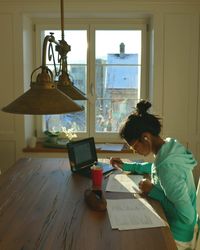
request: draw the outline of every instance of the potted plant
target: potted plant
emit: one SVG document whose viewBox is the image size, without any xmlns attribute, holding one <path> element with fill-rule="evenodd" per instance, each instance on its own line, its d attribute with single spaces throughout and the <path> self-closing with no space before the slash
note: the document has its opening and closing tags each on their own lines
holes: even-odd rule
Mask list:
<svg viewBox="0 0 200 250">
<path fill-rule="evenodd" d="M 58 136 L 60 132 L 56 131 L 58 132 L 54 131 L 50 131 L 46 130 L 45 132 L 44 130 L 44 134 L 47 136 L 47 140 L 45 141 L 52 143 L 56 143 L 57 141 Z"/>
<path fill-rule="evenodd" d="M 78 137 L 77 136 L 74 132 L 73 129 L 66 129 L 66 127 L 62 127 L 61 130 L 62 131 L 54 131 L 54 129 L 51 131 L 45 131 L 44 133 L 47 137 L 47 142 L 51 143 L 55 143 L 59 145 L 59 144 L 61 145 L 65 145 L 74 138 Z"/>
</svg>

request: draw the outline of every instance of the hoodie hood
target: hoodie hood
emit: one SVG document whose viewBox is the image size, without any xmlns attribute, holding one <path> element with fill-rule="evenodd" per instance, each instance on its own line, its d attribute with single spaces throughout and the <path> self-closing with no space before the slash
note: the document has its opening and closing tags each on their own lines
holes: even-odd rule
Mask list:
<svg viewBox="0 0 200 250">
<path fill-rule="evenodd" d="M 183 167 L 184 168 L 188 168 L 192 170 L 197 164 L 197 162 L 194 157 L 192 153 L 188 150 L 181 144 L 175 139 L 171 138 L 166 138 L 164 143 L 156 156 L 155 161 L 155 165 L 160 167 L 160 166 L 164 164 L 168 164 L 173 163 L 173 164 L 177 163 Z"/>
</svg>

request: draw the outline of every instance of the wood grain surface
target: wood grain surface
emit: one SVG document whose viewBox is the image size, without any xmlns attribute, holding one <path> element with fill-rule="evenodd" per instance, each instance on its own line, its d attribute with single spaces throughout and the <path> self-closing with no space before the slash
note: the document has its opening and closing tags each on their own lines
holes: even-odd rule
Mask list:
<svg viewBox="0 0 200 250">
<path fill-rule="evenodd" d="M 91 186 L 91 180 L 88 178 L 72 174 L 69 168 L 69 164 L 68 159 L 40 158 L 25 158 L 20 160 L 2 176 L 0 176 L 0 250 L 86 250 L 175 250 L 176 248 L 173 238 L 168 227 L 145 229 L 121 231 L 117 230 L 112 231 L 107 212 L 96 212 L 89 209 L 84 200 L 84 191 Z M 164 217 L 162 210 L 157 202 L 150 201 L 157 210 L 160 215 Z M 113 194 L 113 199 L 118 195 Z M 104 180 L 105 187 L 107 180 Z"/>
</svg>

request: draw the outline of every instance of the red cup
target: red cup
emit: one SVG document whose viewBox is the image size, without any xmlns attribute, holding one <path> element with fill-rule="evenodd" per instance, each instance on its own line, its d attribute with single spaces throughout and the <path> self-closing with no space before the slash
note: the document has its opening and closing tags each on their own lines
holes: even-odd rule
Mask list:
<svg viewBox="0 0 200 250">
<path fill-rule="evenodd" d="M 91 169 L 92 184 L 93 188 L 100 189 L 102 188 L 103 172 L 102 168 L 97 166 L 93 166 Z"/>
</svg>

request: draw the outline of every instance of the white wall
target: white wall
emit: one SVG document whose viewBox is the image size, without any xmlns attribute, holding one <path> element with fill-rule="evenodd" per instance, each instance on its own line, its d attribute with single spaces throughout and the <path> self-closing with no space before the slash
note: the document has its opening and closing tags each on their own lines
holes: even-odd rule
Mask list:
<svg viewBox="0 0 200 250">
<path fill-rule="evenodd" d="M 151 95 L 153 98 L 154 112 L 163 117 L 163 134 L 167 136 L 173 136 L 177 138 L 191 149 L 200 162 L 200 150 L 199 129 L 200 125 L 199 72 L 200 68 L 199 61 L 199 37 L 200 1 L 192 1 L 188 0 L 182 1 L 139 1 L 129 0 L 123 1 L 115 0 L 80 0 L 66 1 L 65 12 L 65 17 L 82 18 L 102 18 L 117 18 L 148 17 L 152 20 L 150 29 L 153 39 L 151 55 L 153 59 L 150 64 L 152 70 L 150 75 L 152 88 Z M 34 52 L 32 55 L 32 49 L 34 44 L 32 38 L 33 31 L 32 26 L 32 21 L 34 17 L 54 16 L 59 16 L 60 7 L 59 2 L 43 0 L 44 1 L 30 0 L 18 1 L 0 0 L 0 31 L 3 35 L 0 41 L 0 53 L 1 57 L 0 66 L 1 79 L 0 88 L 0 106 L 2 107 L 21 94 L 25 85 L 29 84 L 29 77 L 34 65 Z M 34 129 L 32 117 L 17 116 L 0 112 L 0 156 L 1 162 L 0 169 L 3 171 L 8 168 L 16 159 L 22 156 L 22 149 L 26 144 L 27 137 L 32 134 Z M 200 172 L 198 167 L 195 171 L 196 177 Z"/>
<path fill-rule="evenodd" d="M 14 38 L 14 17 L 12 13 L 4 13 L 0 15 L 0 30 L 3 35 L 4 40 L 1 37 L 0 56 L 1 54 L 0 68 L 1 76 L 0 91 L 1 95 L 0 102 L 1 107 L 6 103 L 10 101 L 14 98 L 16 86 L 15 85 L 15 67 L 13 59 L 14 55 L 14 46 L 13 42 Z M 1 172 L 4 172 L 8 166 L 9 166 L 15 161 L 16 157 L 16 121 L 14 116 L 1 112 L 0 115 L 0 154 L 1 162 L 0 166 Z"/>
</svg>

